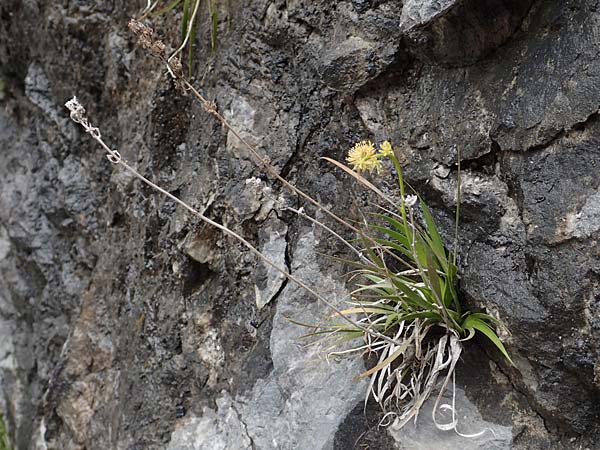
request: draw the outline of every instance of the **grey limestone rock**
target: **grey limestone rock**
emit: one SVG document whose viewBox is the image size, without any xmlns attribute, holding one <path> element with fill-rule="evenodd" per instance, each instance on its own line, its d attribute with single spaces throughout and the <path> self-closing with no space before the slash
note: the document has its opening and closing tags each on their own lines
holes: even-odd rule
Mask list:
<svg viewBox="0 0 600 450">
<path fill-rule="evenodd" d="M 421 59 L 438 64 L 449 66 L 468 66 L 490 53 L 512 36 L 520 25 L 533 2 L 532 0 L 490 0 L 486 1 L 472 0 L 408 0 L 403 5 L 400 26 L 404 33 L 407 46 L 412 53 Z"/>
<path fill-rule="evenodd" d="M 398 443 L 398 448 L 402 450 L 454 450 L 458 448 L 468 450 L 508 450 L 512 448 L 514 433 L 510 427 L 488 422 L 482 418 L 476 406 L 469 401 L 462 389 L 457 388 L 455 393 L 447 391 L 443 397 L 441 403 L 450 407 L 454 407 L 457 423 L 456 432 L 451 432 L 439 430 L 430 419 L 435 401 L 434 396 L 428 400 L 421 411 L 422 418 L 416 425 L 412 422 L 400 430 L 391 429 L 390 433 Z M 453 419 L 451 409 L 445 409 L 436 414 L 436 420 L 442 424 L 451 423 Z"/>
</svg>

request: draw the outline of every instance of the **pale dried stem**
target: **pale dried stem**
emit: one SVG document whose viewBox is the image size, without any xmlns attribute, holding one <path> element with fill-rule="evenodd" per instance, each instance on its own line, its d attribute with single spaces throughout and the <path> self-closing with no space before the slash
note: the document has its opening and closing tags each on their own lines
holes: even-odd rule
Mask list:
<svg viewBox="0 0 600 450">
<path fill-rule="evenodd" d="M 360 260 L 366 263 L 369 262 L 360 250 L 359 250 L 344 238 L 332 229 L 315 218 L 303 212 L 301 207 L 299 210 L 292 207 L 286 206 L 283 208 L 292 212 L 299 216 L 304 218 L 319 226 L 327 231 L 332 235 L 338 239 L 352 251 L 357 255 Z"/>
<path fill-rule="evenodd" d="M 174 58 L 185 48 L 192 33 L 196 16 L 198 11 L 201 0 L 196 0 L 193 12 L 188 22 L 188 27 L 183 41 L 179 47 L 171 54 L 167 60 L 167 64 L 166 65 L 169 72 L 172 77 L 176 77 L 175 73 L 171 70 L 171 63 Z"/>
<path fill-rule="evenodd" d="M 143 176 L 127 163 L 118 152 L 109 148 L 102 139 L 99 129 L 90 125 L 87 118 L 84 116 L 85 111 L 75 97 L 65 105 L 71 110 L 71 119 L 82 125 L 86 131 L 102 146 L 107 153 L 107 158 L 114 164 L 120 165 L 130 173 L 154 189 L 163 194 L 183 207 L 206 223 L 218 229 L 237 240 L 245 246 L 254 254 L 267 264 L 296 284 L 304 289 L 322 302 L 345 321 L 354 327 L 370 335 L 375 336 L 392 344 L 396 344 L 394 340 L 383 334 L 362 325 L 351 319 L 332 303 L 307 284 L 284 269 L 269 259 L 243 237 L 227 227 L 212 220 L 177 197 L 162 188 Z"/>
<path fill-rule="evenodd" d="M 244 138 L 240 134 L 217 110 L 216 104 L 205 98 L 190 82 L 183 73 L 179 60 L 172 56 L 166 59 L 163 53 L 153 50 L 153 44 L 142 41 L 142 47 L 149 49 L 152 54 L 160 59 L 166 66 L 177 87 L 192 92 L 193 96 L 200 101 L 205 111 L 212 115 L 243 144 L 258 162 L 261 168 L 276 179 L 287 188 L 298 195 L 335 220 L 360 236 L 371 244 L 380 249 L 387 255 L 405 265 L 409 266 L 407 262 L 388 249 L 377 243 L 373 238 L 340 217 L 307 194 L 283 178 L 273 166 Z M 153 29 L 133 20 L 129 23 L 130 29 L 140 37 L 140 29 L 145 29 L 146 35 L 142 34 L 142 38 L 149 36 L 153 39 Z M 361 177 L 357 176 L 360 181 L 379 195 L 383 195 L 380 191 Z M 321 222 L 315 219 L 315 223 L 328 230 Z M 163 47 L 162 42 L 156 41 Z M 391 200 L 384 196 L 390 202 Z"/>
<path fill-rule="evenodd" d="M 357 233 L 361 233 L 361 231 L 322 205 L 316 200 L 289 182 L 279 174 L 275 168 L 263 157 L 259 154 L 253 146 L 217 111 L 214 103 L 210 102 L 200 94 L 190 82 L 184 77 L 179 77 L 186 87 L 196 98 L 200 100 L 205 110 L 219 120 L 250 152 L 260 163 L 265 171 L 275 178 L 286 187 L 312 204 L 327 214 L 335 220 Z"/>
<path fill-rule="evenodd" d="M 306 200 L 332 218 L 352 231 L 358 234 L 376 246 L 381 247 L 374 239 L 367 235 L 359 229 L 337 215 L 332 211 L 282 177 L 272 165 L 265 158 L 261 156 L 253 146 L 218 112 L 214 103 L 209 101 L 204 97 L 200 93 L 182 74 L 171 75 L 180 80 L 184 85 L 201 103 L 206 111 L 222 123 L 248 150 L 257 159 L 264 170 L 276 179 L 287 188 Z M 404 264 L 408 264 L 404 260 L 388 250 L 384 249 L 385 253 Z M 327 230 L 331 230 L 315 218 L 314 222 Z"/>
<path fill-rule="evenodd" d="M 146 6 L 142 12 L 142 15 L 136 20 L 142 20 L 145 18 L 153 11 L 160 1 L 161 0 L 155 0 L 153 3 L 152 0 L 147 0 L 147 2 Z"/>
</svg>

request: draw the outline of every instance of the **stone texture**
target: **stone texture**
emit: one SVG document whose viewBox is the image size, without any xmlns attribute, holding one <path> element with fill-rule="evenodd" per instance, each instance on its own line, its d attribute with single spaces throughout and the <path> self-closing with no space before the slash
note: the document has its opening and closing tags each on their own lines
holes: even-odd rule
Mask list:
<svg viewBox="0 0 600 450">
<path fill-rule="evenodd" d="M 511 450 L 513 442 L 512 428 L 488 422 L 483 420 L 476 406 L 469 401 L 462 389 L 456 388 L 454 403 L 458 423 L 456 428 L 458 433 L 443 431 L 436 428 L 432 420 L 430 420 L 435 402 L 435 398 L 430 398 L 424 406 L 421 412 L 422 419 L 416 426 L 413 421 L 401 430 L 390 429 L 390 433 L 398 443 L 398 448 L 402 450 L 453 450 L 458 448 L 468 450 Z M 436 420 L 442 424 L 450 423 L 453 419 L 449 409 L 436 414 Z M 441 403 L 452 406 L 452 393 L 448 391 L 444 396 Z"/>
<path fill-rule="evenodd" d="M 245 428 L 231 402 L 226 392 L 223 397 L 216 400 L 217 408 L 216 412 L 208 408 L 204 409 L 202 417 L 187 419 L 174 431 L 166 450 L 249 450 L 253 448 L 252 442 L 247 435 Z"/>
<path fill-rule="evenodd" d="M 406 44 L 412 54 L 427 62 L 449 66 L 462 66 L 471 65 L 501 45 L 514 34 L 531 6 L 533 0 L 492 0 L 483 2 L 475 0 L 408 0 L 403 3 L 400 25 Z"/>
<path fill-rule="evenodd" d="M 304 290 L 289 282 L 278 298 L 276 312 L 273 321 L 270 343 L 273 371 L 266 379 L 257 381 L 252 390 L 241 398 L 242 410 L 248 433 L 252 437 L 255 447 L 260 449 L 303 448 L 319 450 L 332 450 L 335 432 L 347 413 L 364 398 L 366 391 L 366 381 L 358 382 L 353 380 L 353 374 L 358 374 L 364 367 L 362 361 L 348 359 L 324 361 L 318 347 L 301 347 L 302 337 L 308 331 L 290 322 L 290 318 L 303 323 L 318 323 L 326 313 L 321 303 L 308 296 Z M 299 237 L 291 268 L 291 274 L 318 287 L 321 295 L 339 304 L 348 292 L 338 280 L 321 272 L 315 252 L 315 237 L 313 232 L 303 230 Z"/>
<path fill-rule="evenodd" d="M 260 251 L 271 261 L 281 268 L 286 270 L 287 233 L 288 229 L 286 223 L 276 218 L 271 217 L 262 223 L 259 232 Z M 265 306 L 277 296 L 286 280 L 285 276 L 275 268 L 261 261 L 257 268 L 257 284 L 255 288 L 257 309 L 261 309 Z"/>
<path fill-rule="evenodd" d="M 0 5 L 0 78 L 4 86 L 0 111 L 0 402 L 15 450 L 212 448 L 306 448 L 340 450 L 366 445 L 372 450 L 421 446 L 458 439 L 431 432 L 425 413 L 418 428 L 399 437 L 376 427 L 382 413 L 373 405 L 363 406 L 364 385 L 351 380 L 364 366 L 361 360 L 319 362 L 297 340 L 303 330 L 284 319 L 314 320 L 328 313 L 324 307 L 265 267 L 241 245 L 206 226 L 110 165 L 101 150 L 69 121 L 63 103 L 76 93 L 108 142 L 142 172 L 216 220 L 227 225 L 333 297 L 344 295 L 343 270 L 319 254 L 345 255 L 343 246 L 285 208 L 312 208 L 259 171 L 239 140 L 173 87 L 157 63 L 136 49 L 125 25 L 139 11 L 137 2 L 5 0 Z M 406 168 L 406 177 L 426 197 L 447 241 L 451 242 L 458 158 L 462 166 L 463 192 L 460 244 L 461 292 L 468 307 L 484 307 L 504 320 L 513 334 L 505 337 L 517 367 L 509 367 L 485 342 L 468 344 L 458 374 L 461 401 L 472 420 L 495 428 L 504 438 L 491 444 L 512 450 L 597 448 L 599 440 L 600 306 L 598 229 L 599 43 L 600 16 L 596 3 L 581 0 L 537 1 L 255 0 L 236 5 L 220 2 L 219 47 L 211 53 L 208 29 L 202 25 L 194 48 L 196 84 L 285 177 L 346 217 L 358 219 L 367 199 L 350 179 L 319 159 L 322 155 L 340 159 L 356 139 L 393 140 Z M 158 33 L 173 47 L 179 39 L 178 16 L 152 18 Z"/>
<path fill-rule="evenodd" d="M 187 419 L 176 429 L 168 446 L 168 450 L 205 449 L 272 449 L 305 448 L 324 450 L 333 449 L 333 438 L 339 425 L 352 407 L 363 398 L 366 392 L 366 381 L 358 382 L 352 380 L 353 376 L 364 368 L 361 360 L 331 360 L 327 363 L 318 361 L 323 357 L 318 347 L 305 348 L 299 345 L 305 330 L 290 322 L 289 318 L 306 323 L 315 323 L 322 319 L 323 309 L 321 304 L 308 297 L 302 289 L 292 284 L 288 284 L 279 295 L 270 338 L 270 345 L 273 369 L 264 379 L 258 379 L 251 390 L 241 394 L 234 400 L 225 392 L 216 399 L 217 410 L 204 407 L 202 417 Z M 345 287 L 333 278 L 318 271 L 319 264 L 315 257 L 315 237 L 312 229 L 303 230 L 298 242 L 298 247 L 291 273 L 318 286 L 329 286 L 322 294 L 336 301 L 348 294 Z"/>
</svg>

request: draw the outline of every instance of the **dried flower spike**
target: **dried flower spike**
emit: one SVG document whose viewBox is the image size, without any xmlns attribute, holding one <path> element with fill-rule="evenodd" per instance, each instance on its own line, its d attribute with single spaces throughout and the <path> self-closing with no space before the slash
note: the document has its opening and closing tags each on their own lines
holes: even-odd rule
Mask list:
<svg viewBox="0 0 600 450">
<path fill-rule="evenodd" d="M 166 52 L 166 46 L 160 39 L 154 39 L 154 30 L 150 27 L 135 19 L 131 19 L 128 25 L 129 29 L 139 38 L 137 44 L 143 48 L 148 50 L 156 56 L 160 58 L 165 58 Z"/>
<path fill-rule="evenodd" d="M 79 102 L 75 96 L 73 98 L 65 103 L 65 105 L 70 112 L 70 118 L 77 123 L 81 124 L 84 120 L 87 121 L 85 117 L 85 110 L 83 106 Z"/>
<path fill-rule="evenodd" d="M 121 156 L 118 151 L 110 149 L 102 140 L 100 131 L 98 128 L 91 126 L 85 114 L 85 109 L 79 102 L 75 96 L 64 104 L 70 112 L 70 116 L 73 121 L 82 125 L 86 132 L 90 134 L 94 139 L 102 145 L 107 152 L 107 158 L 114 164 L 121 162 Z"/>
</svg>

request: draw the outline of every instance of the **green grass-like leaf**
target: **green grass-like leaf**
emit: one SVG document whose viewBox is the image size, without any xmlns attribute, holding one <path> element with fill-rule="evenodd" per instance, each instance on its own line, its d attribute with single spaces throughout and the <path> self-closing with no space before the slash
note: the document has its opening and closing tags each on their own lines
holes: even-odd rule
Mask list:
<svg viewBox="0 0 600 450">
<path fill-rule="evenodd" d="M 192 22 L 189 40 L 187 43 L 188 53 L 188 75 L 191 79 L 193 70 L 193 50 L 197 32 L 198 12 L 195 18 L 194 16 L 193 24 Z M 191 12 L 195 7 L 197 2 L 202 0 L 193 0 L 191 7 Z"/>
<path fill-rule="evenodd" d="M 154 16 L 159 16 L 179 9 L 182 13 L 180 39 L 180 46 L 186 40 L 186 36 L 189 34 L 186 44 L 187 56 L 188 74 L 191 78 L 193 72 L 194 52 L 194 46 L 197 37 L 200 14 L 200 5 L 198 5 L 198 10 L 194 18 L 190 29 L 190 22 L 197 5 L 201 0 L 173 0 L 150 14 Z M 219 13 L 216 0 L 207 0 L 211 51 L 215 51 L 218 44 L 218 35 Z"/>
<path fill-rule="evenodd" d="M 183 5 L 183 12 L 181 30 L 181 42 L 183 42 L 186 36 L 188 27 L 189 20 L 191 13 L 191 6 L 192 0 L 184 0 Z"/>
<path fill-rule="evenodd" d="M 211 22 L 211 48 L 213 52 L 216 50 L 217 45 L 218 23 L 219 20 L 218 11 L 214 0 L 209 0 L 209 11 Z"/>
<path fill-rule="evenodd" d="M 442 266 L 444 271 L 448 271 L 448 261 L 443 242 L 433 218 L 429 210 L 424 201 L 420 198 L 420 205 L 429 235 L 428 236 L 429 240 L 428 244 Z"/>
<path fill-rule="evenodd" d="M 505 347 L 497 335 L 490 327 L 490 326 L 478 317 L 471 313 L 463 322 L 463 327 L 468 330 L 473 329 L 479 331 L 489 339 L 501 352 L 512 365 L 514 364 L 507 351 Z"/>
<path fill-rule="evenodd" d="M 3 415 L 0 413 L 0 450 L 11 450 L 10 445 L 9 443 L 7 430 L 4 421 Z"/>
<path fill-rule="evenodd" d="M 164 14 L 171 11 L 180 4 L 182 0 L 175 0 L 171 2 L 171 3 L 164 7 L 156 11 L 152 12 L 152 15 L 157 16 Z"/>
</svg>

